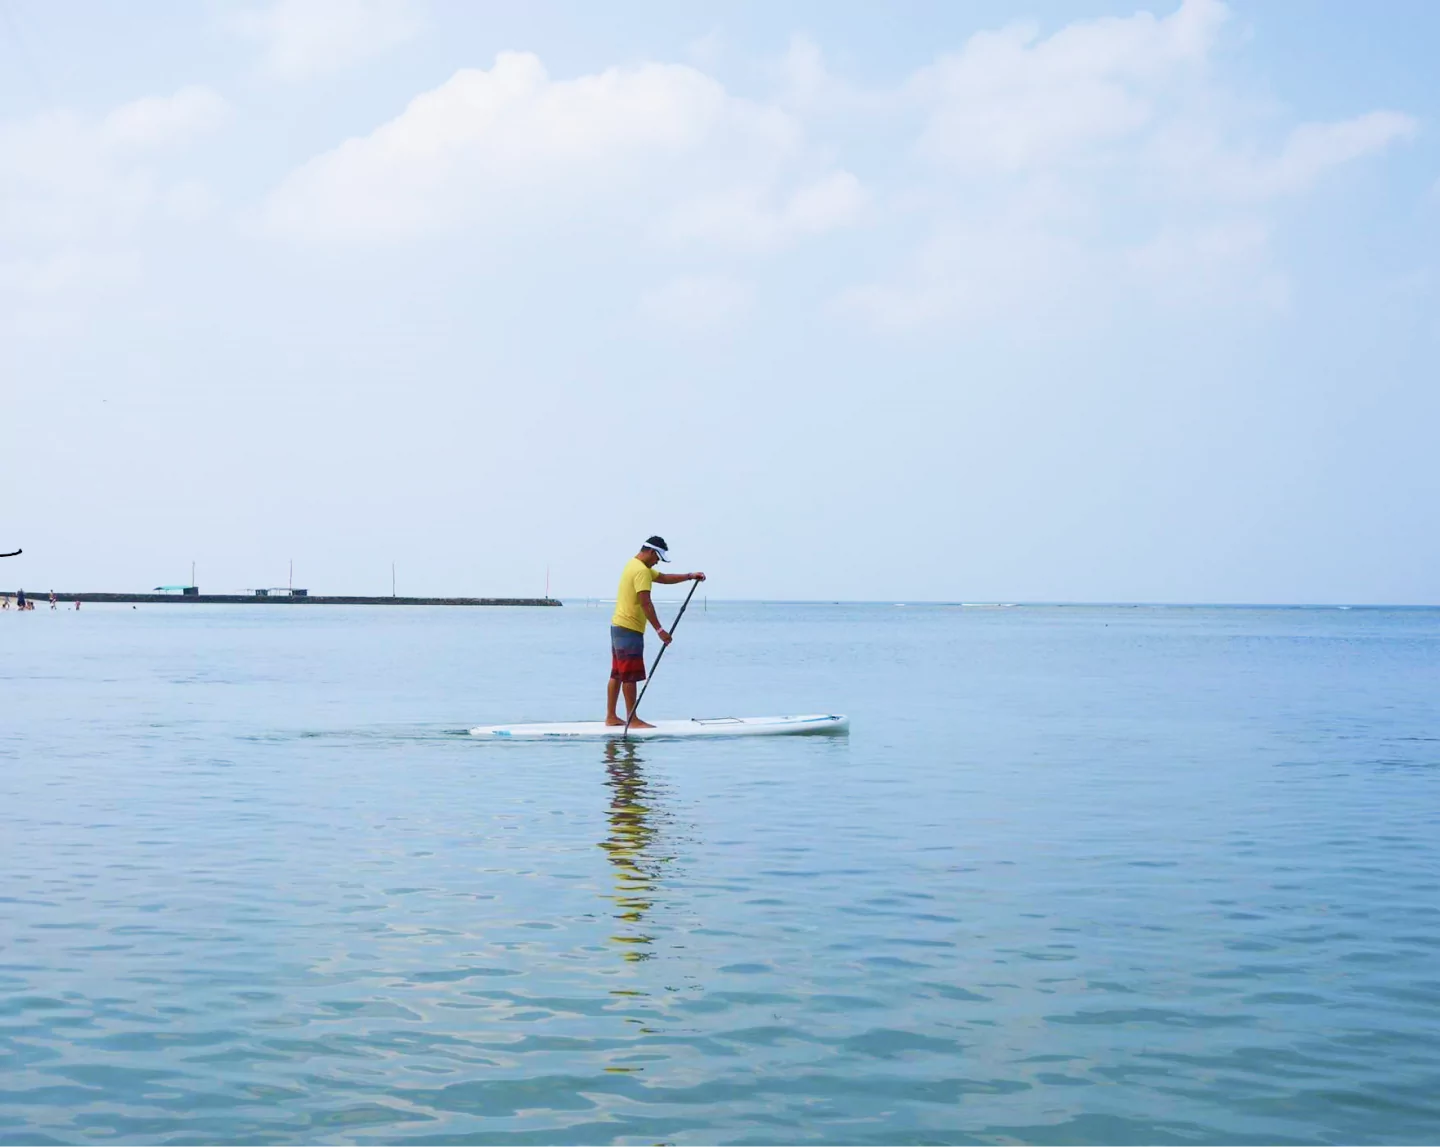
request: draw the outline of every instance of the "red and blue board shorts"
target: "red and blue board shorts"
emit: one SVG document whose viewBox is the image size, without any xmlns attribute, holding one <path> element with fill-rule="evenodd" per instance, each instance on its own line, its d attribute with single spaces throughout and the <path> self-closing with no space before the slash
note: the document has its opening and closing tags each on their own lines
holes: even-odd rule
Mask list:
<svg viewBox="0 0 1440 1147">
<path fill-rule="evenodd" d="M 611 678 L 622 682 L 638 682 L 644 680 L 646 676 L 644 661 L 644 634 L 625 627 L 611 625 L 612 663 Z"/>
</svg>

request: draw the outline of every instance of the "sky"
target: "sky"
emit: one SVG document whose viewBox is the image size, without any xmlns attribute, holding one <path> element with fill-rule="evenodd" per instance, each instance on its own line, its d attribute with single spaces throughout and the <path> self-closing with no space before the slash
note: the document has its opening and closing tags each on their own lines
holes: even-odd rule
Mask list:
<svg viewBox="0 0 1440 1147">
<path fill-rule="evenodd" d="M 444 3 L 420 0 L 274 0 L 103 5 L 62 0 L 0 0 L 0 545 L 26 552 L 0 566 L 5 588 L 122 591 L 196 580 L 210 592 L 295 583 L 315 593 L 389 593 L 447 595 L 612 596 L 620 567 L 649 533 L 668 538 L 677 570 L 705 569 L 714 598 L 1439 604 L 1440 381 L 1440 5 L 1275 2 L 761 3 Z"/>
</svg>

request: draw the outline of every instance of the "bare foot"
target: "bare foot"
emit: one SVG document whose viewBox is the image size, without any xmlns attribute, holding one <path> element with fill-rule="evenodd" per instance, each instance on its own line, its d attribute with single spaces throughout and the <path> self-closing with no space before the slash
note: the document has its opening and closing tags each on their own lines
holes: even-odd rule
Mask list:
<svg viewBox="0 0 1440 1147">
<path fill-rule="evenodd" d="M 617 717 L 612 715 L 607 717 L 603 723 L 608 727 L 622 726 L 626 723 Z"/>
<path fill-rule="evenodd" d="M 631 728 L 653 728 L 656 726 L 634 717 L 629 723 Z"/>
</svg>

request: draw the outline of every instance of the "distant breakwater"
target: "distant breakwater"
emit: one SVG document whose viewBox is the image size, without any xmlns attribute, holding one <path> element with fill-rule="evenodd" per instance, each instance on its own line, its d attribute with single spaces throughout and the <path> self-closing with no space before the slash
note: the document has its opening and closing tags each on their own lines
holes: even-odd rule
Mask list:
<svg viewBox="0 0 1440 1147">
<path fill-rule="evenodd" d="M 264 606 L 345 605 L 420 606 L 561 606 L 561 600 L 550 598 L 513 598 L 317 595 L 294 596 L 286 595 L 145 593 L 57 592 L 53 595 L 58 602 L 109 603 L 200 604 L 252 604 Z M 49 591 L 27 591 L 27 598 L 40 608 L 49 602 Z M 14 598 L 19 591 L 6 589 L 0 593 Z"/>
</svg>

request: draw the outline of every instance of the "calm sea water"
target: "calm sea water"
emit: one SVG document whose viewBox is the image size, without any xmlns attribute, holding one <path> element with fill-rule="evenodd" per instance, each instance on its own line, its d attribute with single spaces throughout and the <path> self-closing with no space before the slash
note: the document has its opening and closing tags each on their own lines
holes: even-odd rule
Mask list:
<svg viewBox="0 0 1440 1147">
<path fill-rule="evenodd" d="M 689 612 L 653 689 L 650 716 L 849 712 L 851 736 L 603 746 L 475 743 L 460 732 L 471 723 L 598 717 L 608 668 L 608 613 L 575 605 L 560 610 L 143 607 L 0 616 L 0 1143 L 944 1143 L 1437 1142 L 1440 1134 L 1440 611 L 711 604 Z"/>
</svg>

